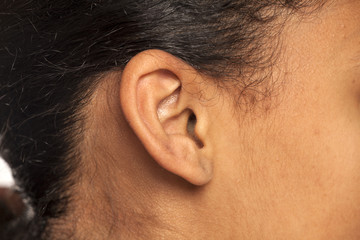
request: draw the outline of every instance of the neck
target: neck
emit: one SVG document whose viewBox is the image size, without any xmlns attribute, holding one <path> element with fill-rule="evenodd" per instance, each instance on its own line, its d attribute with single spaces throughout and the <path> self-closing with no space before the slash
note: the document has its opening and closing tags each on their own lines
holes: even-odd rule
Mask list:
<svg viewBox="0 0 360 240">
<path fill-rule="evenodd" d="M 168 186 L 154 186 L 149 189 L 157 189 L 156 191 L 141 189 L 131 189 L 117 196 L 116 191 L 120 189 L 110 185 L 109 183 L 108 187 L 98 187 L 94 184 L 86 189 L 91 189 L 100 196 L 91 196 L 88 194 L 77 194 L 82 197 L 78 199 L 76 210 L 72 211 L 65 222 L 68 227 L 59 229 L 62 233 L 54 235 L 64 236 L 66 232 L 71 233 L 73 237 L 68 238 L 77 240 L 88 239 L 90 235 L 92 239 L 166 239 L 221 239 L 234 237 L 226 234 L 231 232 L 232 228 L 227 220 L 215 215 L 223 211 L 221 209 L 208 202 L 207 191 L 204 189 L 194 187 L 182 182 L 175 187 L 183 190 L 178 192 L 174 192 L 174 183 L 178 178 L 172 182 L 170 180 Z M 90 199 L 102 199 L 99 201 L 93 201 Z M 57 225 L 64 226 L 63 224 L 55 224 Z M 115 191 L 106 191 L 111 189 Z"/>
</svg>

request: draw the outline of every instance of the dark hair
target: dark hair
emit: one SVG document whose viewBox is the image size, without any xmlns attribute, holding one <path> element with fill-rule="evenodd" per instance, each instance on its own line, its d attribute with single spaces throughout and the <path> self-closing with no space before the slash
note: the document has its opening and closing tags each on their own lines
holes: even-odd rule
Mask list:
<svg viewBox="0 0 360 240">
<path fill-rule="evenodd" d="M 64 214 L 71 195 L 71 187 L 76 178 L 73 174 L 81 161 L 77 148 L 82 136 L 82 121 L 85 117 L 81 111 L 103 73 L 115 69 L 121 70 L 132 57 L 143 50 L 158 49 L 166 51 L 183 60 L 201 72 L 217 79 L 230 72 L 238 76 L 244 75 L 246 70 L 264 67 L 269 64 L 271 53 L 264 57 L 263 50 L 271 48 L 270 39 L 274 40 L 275 22 L 290 12 L 302 8 L 316 1 L 282 0 L 266 0 L 260 1 L 238 0 L 137 0 L 30 0 L 24 1 L 2 0 L 0 6 L 0 114 L 1 155 L 12 168 L 17 185 L 33 212 L 31 219 L 20 221 L 24 229 L 15 231 L 11 223 L 0 239 L 44 239 L 48 237 L 48 220 L 59 218 Z M 249 87 L 261 83 L 255 81 L 239 83 L 242 87 Z"/>
</svg>

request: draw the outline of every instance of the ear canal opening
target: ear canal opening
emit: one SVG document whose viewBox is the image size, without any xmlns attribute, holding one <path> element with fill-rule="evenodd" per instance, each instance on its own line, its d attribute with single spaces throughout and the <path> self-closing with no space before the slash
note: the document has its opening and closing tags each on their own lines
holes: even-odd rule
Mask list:
<svg viewBox="0 0 360 240">
<path fill-rule="evenodd" d="M 199 148 L 202 148 L 204 146 L 203 144 L 197 136 L 196 137 L 195 129 L 197 121 L 197 119 L 194 113 L 191 113 L 188 120 L 187 127 L 187 131 L 189 135 L 194 141 Z"/>
</svg>

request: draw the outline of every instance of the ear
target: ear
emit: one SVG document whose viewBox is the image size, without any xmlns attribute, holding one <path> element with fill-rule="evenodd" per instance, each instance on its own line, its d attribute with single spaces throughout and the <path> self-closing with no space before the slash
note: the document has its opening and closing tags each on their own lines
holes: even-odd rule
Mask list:
<svg viewBox="0 0 360 240">
<path fill-rule="evenodd" d="M 158 164 L 168 171 L 181 177 L 194 185 L 203 185 L 211 181 L 213 169 L 210 152 L 206 142 L 206 135 L 208 124 L 208 120 L 206 108 L 201 102 L 200 96 L 199 81 L 195 81 L 201 77 L 194 69 L 179 59 L 168 53 L 158 50 L 148 50 L 137 55 L 127 64 L 121 76 L 120 93 L 121 106 L 125 117 L 135 133 L 149 153 Z"/>
</svg>

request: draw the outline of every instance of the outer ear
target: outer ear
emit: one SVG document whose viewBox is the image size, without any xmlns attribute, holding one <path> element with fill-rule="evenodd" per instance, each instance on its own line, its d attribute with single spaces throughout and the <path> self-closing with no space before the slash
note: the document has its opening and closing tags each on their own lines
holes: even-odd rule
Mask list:
<svg viewBox="0 0 360 240">
<path fill-rule="evenodd" d="M 212 163 L 206 143 L 207 121 L 208 121 L 206 109 L 193 92 L 197 92 L 198 84 L 193 80 L 200 76 L 188 65 L 174 56 L 159 50 L 149 50 L 136 55 L 126 66 L 121 76 L 120 95 L 121 107 L 128 122 L 144 146 L 156 162 L 165 169 L 183 178 L 194 185 L 204 185 L 212 179 Z"/>
</svg>

